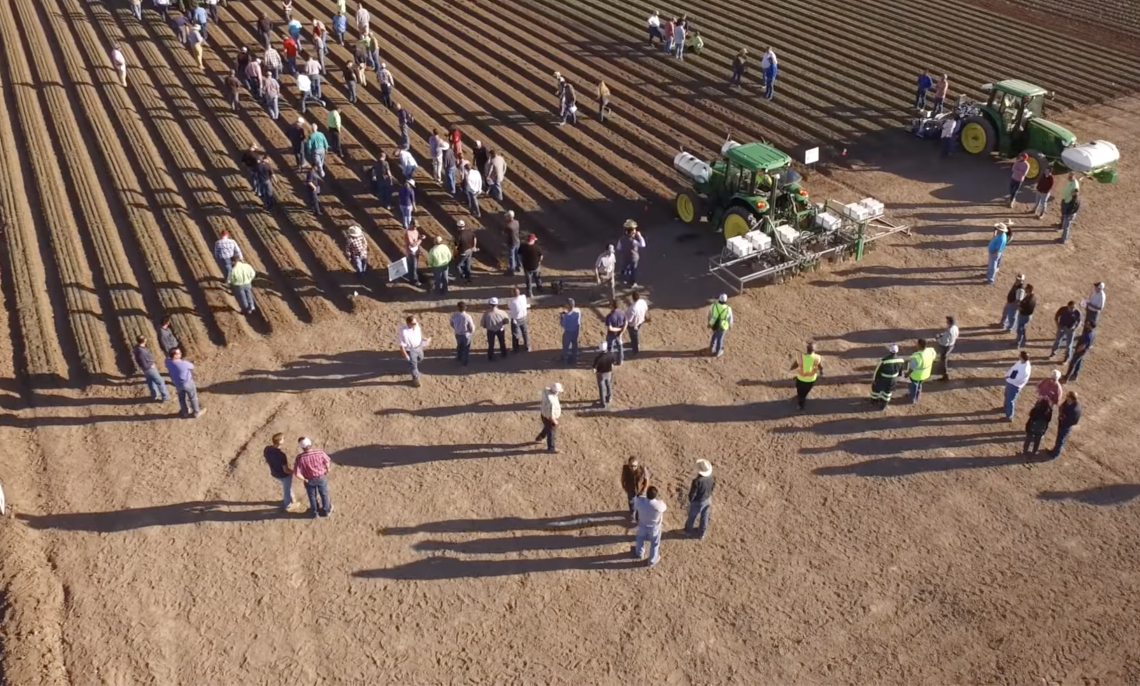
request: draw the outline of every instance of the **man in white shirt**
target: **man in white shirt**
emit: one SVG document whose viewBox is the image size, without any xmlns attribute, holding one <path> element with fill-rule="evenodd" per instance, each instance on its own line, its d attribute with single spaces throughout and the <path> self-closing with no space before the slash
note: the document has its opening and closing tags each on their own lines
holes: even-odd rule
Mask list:
<svg viewBox="0 0 1140 686">
<path fill-rule="evenodd" d="M 424 339 L 421 328 L 414 315 L 409 315 L 406 319 L 406 323 L 399 328 L 398 340 L 402 355 L 409 362 L 411 367 L 412 383 L 414 387 L 421 387 L 419 365 L 424 357 L 424 351 L 431 339 Z"/>
<path fill-rule="evenodd" d="M 481 217 L 481 212 L 479 202 L 479 196 L 483 190 L 483 181 L 482 176 L 478 169 L 472 168 L 470 164 L 465 164 L 465 186 L 469 208 L 474 216 Z"/>
<path fill-rule="evenodd" d="M 955 318 L 951 316 L 946 317 L 947 328 L 942 332 L 938 334 L 935 340 L 937 356 L 933 372 L 936 373 L 941 369 L 941 381 L 949 381 L 949 365 L 948 360 L 953 350 L 959 335 L 959 327 L 956 325 Z"/>
<path fill-rule="evenodd" d="M 644 551 L 644 544 L 648 541 L 650 545 L 647 566 L 652 567 L 659 561 L 663 516 L 667 508 L 666 504 L 658 498 L 658 489 L 654 486 L 649 486 L 644 496 L 639 495 L 634 498 L 634 509 L 637 519 L 637 529 L 634 545 L 631 552 L 636 559 L 641 561 Z"/>
<path fill-rule="evenodd" d="M 597 283 L 604 287 L 608 286 L 608 299 L 613 300 L 616 296 L 615 280 L 616 272 L 616 253 L 614 245 L 610 244 L 598 257 L 595 264 L 595 271 Z"/>
<path fill-rule="evenodd" d="M 627 329 L 629 333 L 631 341 L 631 355 L 638 355 L 640 348 L 639 330 L 646 321 L 647 317 L 648 305 L 647 301 L 641 298 L 640 293 L 636 290 L 632 290 L 631 297 L 632 301 L 627 310 Z"/>
<path fill-rule="evenodd" d="M 765 81 L 765 98 L 771 100 L 774 96 L 774 88 L 778 73 L 778 60 L 772 48 L 770 46 L 764 54 L 761 61 L 761 66 Z"/>
<path fill-rule="evenodd" d="M 1105 282 L 1099 282 L 1094 285 L 1094 290 L 1090 295 L 1083 303 L 1086 309 L 1085 320 L 1086 324 L 1092 323 L 1098 324 L 1099 317 L 1105 305 L 1106 301 Z"/>
<path fill-rule="evenodd" d="M 411 179 L 418 166 L 418 164 L 409 149 L 403 148 L 396 151 L 398 161 L 402 169 L 405 179 Z"/>
<path fill-rule="evenodd" d="M 648 42 L 651 48 L 653 47 L 655 38 L 662 42 L 662 46 L 664 43 L 664 38 L 660 26 L 660 20 L 658 12 L 654 11 L 647 21 L 648 31 Z"/>
<path fill-rule="evenodd" d="M 111 58 L 114 68 L 119 76 L 121 84 L 124 88 L 127 86 L 126 69 L 126 63 L 125 56 L 120 46 L 115 44 L 111 53 Z"/>
<path fill-rule="evenodd" d="M 361 2 L 355 16 L 356 26 L 360 34 L 363 35 L 369 31 L 370 18 L 370 14 Z"/>
<path fill-rule="evenodd" d="M 556 429 L 560 421 L 561 411 L 559 396 L 563 389 L 561 383 L 555 383 L 542 391 L 540 395 L 540 417 L 543 428 L 539 435 L 535 438 L 535 442 L 540 443 L 543 439 L 547 440 L 547 453 L 557 453 L 556 444 Z"/>
<path fill-rule="evenodd" d="M 163 22 L 169 22 L 169 10 L 170 0 L 154 0 L 154 5 L 156 9 L 162 16 Z"/>
<path fill-rule="evenodd" d="M 438 129 L 432 129 L 432 135 L 428 138 L 429 148 L 429 152 L 432 162 L 432 177 L 438 183 L 442 183 L 442 160 L 445 143 L 443 137 L 440 136 Z"/>
<path fill-rule="evenodd" d="M 529 335 L 527 321 L 529 307 L 526 295 L 522 293 L 520 288 L 515 287 L 512 292 L 512 297 L 508 301 L 508 313 L 510 320 L 512 347 L 514 353 L 529 351 Z"/>
<path fill-rule="evenodd" d="M 1013 422 L 1015 403 L 1022 390 L 1028 382 L 1032 372 L 1032 366 L 1027 352 L 1023 350 L 1019 354 L 1019 361 L 1010 367 L 1005 376 L 1006 382 L 1003 409 L 1008 422 Z"/>
<path fill-rule="evenodd" d="M 322 98 L 321 84 L 321 75 L 322 69 L 321 64 L 315 57 L 311 56 L 305 65 L 305 72 L 310 80 L 310 95 L 319 100 Z"/>
</svg>

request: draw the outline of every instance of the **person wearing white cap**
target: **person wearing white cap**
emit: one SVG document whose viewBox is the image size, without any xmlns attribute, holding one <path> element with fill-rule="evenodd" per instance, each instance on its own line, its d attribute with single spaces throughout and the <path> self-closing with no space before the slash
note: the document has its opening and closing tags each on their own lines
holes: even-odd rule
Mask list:
<svg viewBox="0 0 1140 686">
<path fill-rule="evenodd" d="M 1000 263 L 1009 238 L 1008 231 L 1008 226 L 1004 223 L 999 222 L 994 225 L 995 231 L 988 245 L 988 261 L 986 283 L 993 284 L 1000 267 Z"/>
<path fill-rule="evenodd" d="M 715 484 L 715 480 L 711 463 L 707 460 L 702 459 L 697 461 L 698 476 L 692 480 L 688 494 L 689 512 L 684 528 L 686 532 L 700 539 L 704 538 L 707 532 L 709 518 L 711 513 L 711 500 Z M 695 531 L 692 527 L 699 520 L 699 526 Z"/>
<path fill-rule="evenodd" d="M 405 324 L 400 327 L 398 333 L 398 343 L 403 357 L 409 362 L 413 387 L 421 386 L 419 364 L 424 360 L 424 351 L 432 339 L 425 339 L 420 325 L 414 315 L 408 315 L 405 320 Z"/>
<path fill-rule="evenodd" d="M 1051 406 L 1055 406 L 1059 405 L 1064 395 L 1064 391 L 1061 382 L 1062 374 L 1060 370 L 1054 369 L 1050 376 L 1038 383 L 1037 388 L 1038 398 L 1047 400 Z"/>
<path fill-rule="evenodd" d="M 732 309 L 727 303 L 728 295 L 721 293 L 717 301 L 710 306 L 708 327 L 712 332 L 710 344 L 710 355 L 720 358 L 724 353 L 725 344 L 724 340 L 728 330 L 734 323 Z"/>
<path fill-rule="evenodd" d="M 474 168 L 469 164 L 465 164 L 465 176 L 464 185 L 469 209 L 475 217 L 481 217 L 481 210 L 479 201 L 479 197 L 483 191 L 483 178 L 478 168 Z"/>
<path fill-rule="evenodd" d="M 509 315 L 500 309 L 498 298 L 492 297 L 487 301 L 490 308 L 481 318 L 481 327 L 487 332 L 488 360 L 493 362 L 496 339 L 498 342 L 502 358 L 506 357 L 507 353 L 505 341 L 505 329 L 510 320 Z"/>
<path fill-rule="evenodd" d="M 311 517 L 327 517 L 331 515 L 333 509 L 329 493 L 327 476 L 331 461 L 326 453 L 313 447 L 312 441 L 306 437 L 301 437 L 298 441 L 299 448 L 302 452 L 295 459 L 293 473 L 303 479 L 310 506 L 309 513 Z"/>
<path fill-rule="evenodd" d="M 517 274 L 521 266 L 519 260 L 519 248 L 521 244 L 520 235 L 520 224 L 513 210 L 508 210 L 505 214 L 505 221 L 503 230 L 504 236 L 508 249 L 507 261 L 508 265 L 505 275 L 512 276 Z"/>
<path fill-rule="evenodd" d="M 612 400 L 613 388 L 613 370 L 617 363 L 617 359 L 607 342 L 603 340 L 598 347 L 598 355 L 593 362 L 592 366 L 595 372 L 599 393 L 599 401 L 596 405 L 603 409 L 607 409 Z"/>
<path fill-rule="evenodd" d="M 445 244 L 442 236 L 435 236 L 434 245 L 428 252 L 427 261 L 433 275 L 433 291 L 440 294 L 446 294 L 448 290 L 448 273 L 452 257 L 451 249 Z"/>
<path fill-rule="evenodd" d="M 535 439 L 536 444 L 546 439 L 548 453 L 557 453 L 556 442 L 556 431 L 561 415 L 561 409 L 559 395 L 563 389 L 561 383 L 555 383 L 550 386 L 544 388 L 540 395 L 540 417 L 542 424 L 542 430 Z"/>
<path fill-rule="evenodd" d="M 472 317 L 466 310 L 466 303 L 461 301 L 457 303 L 457 311 L 451 315 L 449 322 L 453 329 L 456 339 L 456 358 L 462 366 L 468 366 L 473 333 L 475 328 Z"/>
<path fill-rule="evenodd" d="M 464 279 L 467 284 L 472 283 L 472 265 L 474 253 L 478 247 L 478 241 L 474 229 L 468 227 L 463 219 L 456 222 L 457 233 L 456 242 L 456 251 L 458 256 L 456 268 L 457 276 Z"/>
<path fill-rule="evenodd" d="M 363 275 L 368 271 L 367 254 L 368 245 L 362 229 L 359 225 L 354 225 L 348 228 L 346 242 L 345 253 L 354 270 L 357 275 Z"/>
<path fill-rule="evenodd" d="M 634 544 L 630 552 L 635 559 L 642 560 L 645 542 L 649 542 L 649 558 L 646 566 L 652 567 L 659 561 L 663 516 L 667 508 L 666 504 L 658 498 L 658 488 L 650 485 L 643 496 L 639 495 L 634 500 L 634 508 L 637 521 L 637 529 Z"/>
<path fill-rule="evenodd" d="M 377 78 L 381 92 L 381 99 L 385 106 L 392 110 L 393 104 L 393 100 L 394 78 L 385 63 L 381 63 L 380 67 L 377 71 Z"/>
<path fill-rule="evenodd" d="M 906 361 L 898 355 L 899 349 L 898 344 L 892 344 L 887 347 L 888 354 L 881 358 L 875 369 L 872 382 L 870 398 L 871 402 L 879 404 L 879 410 L 886 410 L 892 398 L 894 388 L 897 381 L 906 366 Z"/>
<path fill-rule="evenodd" d="M 1086 324 L 1090 323 L 1097 324 L 1101 313 L 1106 303 L 1105 282 L 1099 282 L 1094 285 L 1094 290 L 1086 300 L 1082 303 L 1085 307 L 1086 311 L 1085 318 Z"/>
<path fill-rule="evenodd" d="M 595 263 L 595 270 L 596 282 L 605 289 L 608 288 L 608 298 L 613 301 L 616 297 L 616 272 L 617 258 L 614 245 L 610 244 L 606 248 L 599 256 Z"/>
</svg>

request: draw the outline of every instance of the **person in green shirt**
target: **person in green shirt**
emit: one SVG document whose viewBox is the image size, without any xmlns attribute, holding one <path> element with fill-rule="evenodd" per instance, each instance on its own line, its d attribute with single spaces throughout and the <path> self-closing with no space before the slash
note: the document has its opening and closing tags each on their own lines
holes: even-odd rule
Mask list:
<svg viewBox="0 0 1140 686">
<path fill-rule="evenodd" d="M 234 295 L 238 302 L 243 314 L 251 314 L 256 310 L 252 290 L 252 283 L 256 276 L 256 272 L 252 266 L 242 261 L 240 257 L 235 255 L 232 259 L 232 267 L 226 282 L 232 289 Z"/>
<path fill-rule="evenodd" d="M 448 291 L 448 270 L 453 257 L 450 249 L 444 242 L 443 236 L 436 236 L 434 240 L 435 245 L 428 251 L 428 264 L 433 273 L 433 291 L 445 295 Z"/>
<path fill-rule="evenodd" d="M 700 54 L 704 44 L 703 40 L 698 31 L 694 31 L 692 36 L 691 36 L 686 40 L 685 49 L 686 52 L 690 52 L 694 54 Z"/>
<path fill-rule="evenodd" d="M 722 293 L 719 297 L 717 302 L 710 307 L 709 316 L 709 328 L 712 332 L 710 344 L 710 355 L 720 358 L 724 353 L 724 341 L 727 331 L 733 324 L 733 316 L 731 307 L 727 303 L 727 295 Z"/>
<path fill-rule="evenodd" d="M 339 156 L 343 157 L 341 140 L 340 136 L 342 120 L 340 112 L 335 103 L 328 104 L 327 126 L 329 131 L 329 148 Z"/>
<path fill-rule="evenodd" d="M 313 167 L 317 168 L 319 175 L 323 178 L 325 175 L 324 164 L 329 145 L 328 141 L 324 134 L 320 131 L 317 125 L 313 124 L 313 129 L 308 138 L 307 145 L 307 150 L 309 154 L 309 160 Z"/>
</svg>

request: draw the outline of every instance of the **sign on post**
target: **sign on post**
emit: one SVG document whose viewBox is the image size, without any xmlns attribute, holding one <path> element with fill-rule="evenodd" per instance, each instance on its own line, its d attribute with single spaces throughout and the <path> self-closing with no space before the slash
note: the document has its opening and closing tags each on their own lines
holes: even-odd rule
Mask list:
<svg viewBox="0 0 1140 686">
<path fill-rule="evenodd" d="M 396 261 L 392 262 L 388 265 L 388 276 L 390 282 L 395 281 L 405 276 L 408 272 L 408 267 L 407 258 L 406 256 Z"/>
<path fill-rule="evenodd" d="M 809 165 L 816 164 L 819 160 L 819 147 L 815 147 L 805 151 L 804 156 L 804 164 Z"/>
</svg>

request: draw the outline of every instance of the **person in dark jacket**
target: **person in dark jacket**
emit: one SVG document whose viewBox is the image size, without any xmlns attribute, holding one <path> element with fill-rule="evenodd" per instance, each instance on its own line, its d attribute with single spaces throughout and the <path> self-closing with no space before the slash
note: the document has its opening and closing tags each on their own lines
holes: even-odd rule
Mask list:
<svg viewBox="0 0 1140 686">
<path fill-rule="evenodd" d="M 711 511 L 711 500 L 716 481 L 712 475 L 712 466 L 710 462 L 702 459 L 697 461 L 698 475 L 692 482 L 688 493 L 689 511 L 684 530 L 691 535 L 695 535 L 698 539 L 703 539 L 707 533 L 708 524 Z M 699 527 L 694 530 L 693 525 L 699 520 Z"/>
<path fill-rule="evenodd" d="M 159 344 L 165 356 L 169 357 L 172 350 L 183 347 L 172 328 L 170 316 L 165 316 L 161 319 L 158 331 L 158 338 Z"/>
<path fill-rule="evenodd" d="M 1025 285 L 1025 295 L 1018 305 L 1018 311 L 1016 319 L 1016 330 L 1015 347 L 1020 348 L 1024 348 L 1027 342 L 1027 338 L 1026 329 L 1030 322 L 1037 306 L 1037 300 L 1032 285 Z"/>
<path fill-rule="evenodd" d="M 888 348 L 888 354 L 881 359 L 876 367 L 873 378 L 870 397 L 871 402 L 878 404 L 880 410 L 885 411 L 892 397 L 895 385 L 906 365 L 906 361 L 898 355 L 899 348 L 897 344 L 890 344 Z"/>
<path fill-rule="evenodd" d="M 151 395 L 151 401 L 166 402 L 169 398 L 168 390 L 159 370 L 158 369 L 153 356 L 147 346 L 145 336 L 139 335 L 136 339 L 136 345 L 132 351 L 134 360 L 138 368 L 143 375 Z"/>
<path fill-rule="evenodd" d="M 1075 301 L 1069 301 L 1066 305 L 1058 309 L 1055 314 L 1056 334 L 1050 357 L 1057 354 L 1063 342 L 1065 347 L 1065 356 L 1062 362 L 1066 361 L 1073 355 L 1073 349 L 1076 338 L 1076 329 L 1082 318 L 1082 314 Z"/>
<path fill-rule="evenodd" d="M 386 153 L 381 152 L 378 158 L 373 164 L 371 172 L 371 176 L 374 191 L 382 207 L 390 209 L 392 193 L 395 182 L 388 160 Z"/>
<path fill-rule="evenodd" d="M 304 118 L 298 116 L 295 122 L 287 127 L 285 133 L 291 144 L 292 152 L 294 154 L 296 167 L 300 168 L 304 161 L 304 145 L 305 141 Z"/>
<path fill-rule="evenodd" d="M 592 366 L 595 372 L 599 393 L 599 401 L 596 406 L 604 409 L 608 408 L 612 400 L 613 386 L 613 371 L 618 362 L 617 357 L 610 349 L 604 340 L 599 346 L 597 356 L 594 360 Z"/>
<path fill-rule="evenodd" d="M 1095 340 L 1097 325 L 1095 321 L 1086 321 L 1084 330 L 1078 339 L 1071 357 L 1069 361 L 1069 365 L 1064 378 L 1064 382 L 1076 381 L 1078 377 L 1083 364 L 1083 360 L 1089 349 Z"/>
<path fill-rule="evenodd" d="M 1055 179 L 1051 167 L 1045 166 L 1041 173 L 1036 185 L 1035 192 L 1035 203 L 1032 211 L 1037 218 L 1041 218 L 1047 210 L 1047 206 L 1052 194 Z"/>
<path fill-rule="evenodd" d="M 1030 412 L 1026 425 L 1026 436 L 1023 447 L 1023 454 L 1030 455 L 1036 455 L 1039 450 L 1041 441 L 1048 428 L 1052 418 L 1052 406 L 1047 399 L 1042 398 L 1038 400 Z"/>
<path fill-rule="evenodd" d="M 933 88 L 934 84 L 934 80 L 925 69 L 918 77 L 917 82 L 917 86 L 915 102 L 914 106 L 916 110 L 921 110 L 925 109 L 927 94 L 929 90 Z"/>
<path fill-rule="evenodd" d="M 728 85 L 740 87 L 742 84 L 742 80 L 746 70 L 747 58 L 747 48 L 742 48 L 735 57 L 732 64 L 732 74 Z"/>
<path fill-rule="evenodd" d="M 1002 313 L 999 323 L 999 327 L 1008 332 L 1013 332 L 1016 321 L 1016 317 L 1018 310 L 1018 306 L 1025 294 L 1025 274 L 1018 274 L 1013 284 L 1007 294 L 1007 300 Z"/>
<path fill-rule="evenodd" d="M 481 174 L 485 171 L 489 160 L 489 152 L 487 148 L 483 146 L 482 141 L 476 140 L 473 153 L 474 168 L 478 170 Z"/>
<path fill-rule="evenodd" d="M 631 519 L 634 515 L 634 498 L 643 494 L 648 486 L 650 475 L 649 469 L 640 463 L 636 457 L 631 456 L 623 466 L 621 476 L 621 484 L 627 498 Z"/>
<path fill-rule="evenodd" d="M 1055 444 L 1050 453 L 1051 459 L 1056 459 L 1060 454 L 1069 435 L 1074 427 L 1079 423 L 1081 416 L 1081 406 L 1076 392 L 1070 391 L 1067 395 L 1065 401 L 1059 406 L 1058 427 Z"/>
<path fill-rule="evenodd" d="M 540 271 L 543 258 L 543 252 L 537 244 L 537 237 L 533 234 L 529 234 L 526 243 L 519 248 L 519 257 L 525 275 L 527 298 L 533 297 L 533 290 L 543 291 Z"/>
</svg>

